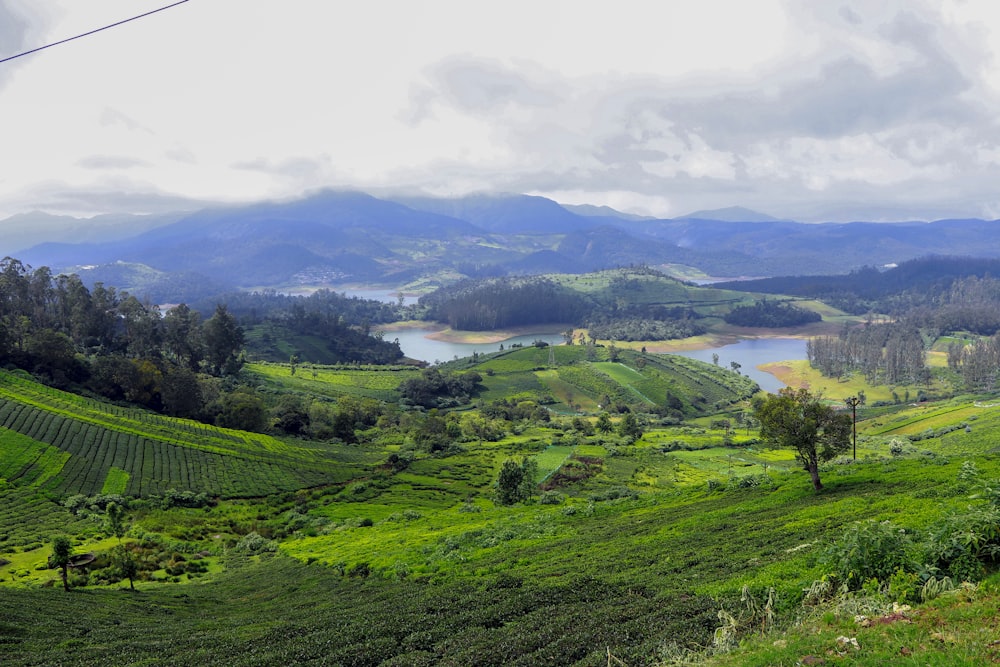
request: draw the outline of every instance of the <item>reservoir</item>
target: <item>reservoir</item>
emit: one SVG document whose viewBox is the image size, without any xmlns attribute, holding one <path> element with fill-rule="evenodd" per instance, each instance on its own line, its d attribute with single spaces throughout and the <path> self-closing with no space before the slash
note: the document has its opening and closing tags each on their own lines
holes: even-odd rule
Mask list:
<svg viewBox="0 0 1000 667">
<path fill-rule="evenodd" d="M 683 351 L 676 354 L 713 364 L 713 354 L 718 354 L 719 366 L 728 369 L 733 361 L 741 365 L 740 372 L 756 381 L 762 389 L 775 393 L 785 385 L 772 375 L 757 369 L 756 365 L 776 361 L 797 360 L 806 359 L 806 340 L 787 338 L 764 338 L 760 339 L 745 339 L 733 344 L 707 349 Z M 397 338 L 405 356 L 431 363 L 439 363 L 471 355 L 475 352 L 486 353 L 498 351 L 501 343 L 458 343 L 427 338 L 434 331 L 430 329 L 409 329 L 386 333 L 385 337 L 388 341 Z M 552 345 L 562 344 L 564 340 L 561 334 L 523 334 L 501 342 L 505 349 L 512 344 L 520 344 L 527 346 L 540 339 Z"/>
<path fill-rule="evenodd" d="M 762 338 L 760 339 L 745 339 L 733 344 L 712 348 L 679 352 L 677 354 L 709 363 L 713 363 L 713 354 L 717 354 L 719 366 L 728 369 L 733 361 L 741 365 L 739 372 L 753 379 L 764 391 L 775 392 L 786 386 L 774 376 L 755 368 L 761 364 L 778 361 L 802 360 L 807 358 L 806 348 L 808 342 L 804 339 L 782 338 Z"/>
<path fill-rule="evenodd" d="M 561 334 L 529 334 L 517 336 L 495 343 L 459 343 L 432 339 L 425 337 L 435 331 L 430 329 L 407 329 L 384 334 L 387 341 L 398 338 L 403 354 L 407 357 L 432 363 L 438 363 L 473 355 L 473 353 L 487 353 L 499 351 L 501 343 L 506 350 L 512 344 L 530 345 L 536 340 L 542 340 L 552 345 L 562 344 L 564 340 Z"/>
</svg>

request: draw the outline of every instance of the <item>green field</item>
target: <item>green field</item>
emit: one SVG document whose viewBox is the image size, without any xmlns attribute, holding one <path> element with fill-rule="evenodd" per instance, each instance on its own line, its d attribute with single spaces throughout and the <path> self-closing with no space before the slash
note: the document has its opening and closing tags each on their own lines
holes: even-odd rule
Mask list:
<svg viewBox="0 0 1000 667">
<path fill-rule="evenodd" d="M 504 422 L 496 436 L 459 435 L 446 449 L 422 449 L 403 425 L 428 418 L 428 412 L 402 409 L 384 429 L 373 429 L 354 443 L 314 442 L 223 429 L 66 394 L 13 374 L 0 373 L 0 650 L 6 665 L 174 664 L 179 665 L 559 665 L 794 664 L 813 650 L 796 621 L 805 619 L 825 643 L 840 635 L 886 639 L 830 605 L 813 615 L 802 592 L 830 574 L 824 554 L 860 521 L 890 521 L 913 541 L 916 558 L 950 516 L 962 521 L 988 509 L 985 491 L 999 475 L 1000 399 L 963 396 L 937 402 L 864 406 L 858 426 L 858 460 L 843 455 L 821 467 L 825 489 L 817 494 L 790 450 L 766 449 L 742 419 L 755 388 L 744 376 L 682 357 L 623 351 L 614 363 L 607 348 L 562 347 L 516 349 L 444 366 L 481 373 L 484 390 L 441 422 L 459 427 L 499 397 L 548 408 L 530 422 Z M 289 392 L 323 401 L 391 394 L 416 369 L 312 368 L 272 364 L 247 369 L 269 393 Z M 125 495 L 130 526 L 123 543 L 142 565 L 134 593 L 108 574 L 118 542 L 106 528 L 99 494 Z M 932 629 L 904 628 L 920 664 L 983 664 L 991 656 L 988 641 L 973 646 L 961 621 L 954 621 L 961 653 L 949 654 Z M 526 503 L 497 505 L 494 485 L 505 460 L 534 459 L 540 486 Z M 604 396 L 637 411 L 645 431 L 637 440 L 592 430 Z M 58 571 L 47 567 L 51 537 L 68 533 L 75 554 L 94 554 L 92 569 L 72 572 L 73 591 L 62 592 Z M 982 589 L 966 608 L 982 617 L 997 605 L 995 563 L 985 560 Z M 746 654 L 707 651 L 726 617 L 729 613 Z M 771 633 L 789 630 L 761 641 L 746 596 L 762 603 L 773 588 Z M 213 495 L 198 506 L 171 505 L 160 498 L 180 490 Z M 891 610 L 889 590 L 876 581 L 864 603 Z M 665 420 L 645 410 L 676 396 L 682 409 Z M 885 650 L 862 646 L 857 664 L 888 664 Z"/>
</svg>

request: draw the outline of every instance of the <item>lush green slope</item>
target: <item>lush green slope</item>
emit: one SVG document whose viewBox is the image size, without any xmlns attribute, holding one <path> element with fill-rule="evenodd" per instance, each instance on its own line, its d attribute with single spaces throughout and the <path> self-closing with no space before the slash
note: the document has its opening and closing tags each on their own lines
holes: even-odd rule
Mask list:
<svg viewBox="0 0 1000 667">
<path fill-rule="evenodd" d="M 608 347 L 568 346 L 517 348 L 443 365 L 474 369 L 482 375 L 486 389 L 482 397 L 488 400 L 502 398 L 539 400 L 540 396 L 551 402 L 556 412 L 594 412 L 611 408 L 607 401 L 633 406 L 636 411 L 647 412 L 666 407 L 691 416 L 713 412 L 750 397 L 758 389 L 752 380 L 736 373 L 677 355 L 644 354 L 629 350 L 613 351 Z"/>
<path fill-rule="evenodd" d="M 255 363 L 247 365 L 246 369 L 262 378 L 270 385 L 279 389 L 333 398 L 345 395 L 366 397 L 394 403 L 399 400 L 398 387 L 403 381 L 420 376 L 420 369 L 413 366 L 326 366 L 314 364 L 304 364 L 298 365 L 270 363 Z"/>
<path fill-rule="evenodd" d="M 192 491 L 220 497 L 256 496 L 345 480 L 355 473 L 320 446 L 299 442 L 287 442 L 265 435 L 219 428 L 187 420 L 176 419 L 134 409 L 123 408 L 59 391 L 7 372 L 0 372 L 0 463 L 4 476 L 13 481 L 20 480 L 56 494 L 116 492 L 137 496 L 160 495 L 170 489 Z"/>
<path fill-rule="evenodd" d="M 4 665 L 91 664 L 263 665 L 270 664 L 398 665 L 608 665 L 610 655 L 630 665 L 663 665 L 669 656 L 710 645 L 724 609 L 739 616 L 743 586 L 759 602 L 774 588 L 773 613 L 782 624 L 798 616 L 804 588 L 829 573 L 823 554 L 859 520 L 890 520 L 915 538 L 933 534 L 941 517 L 984 504 L 978 482 L 1000 476 L 994 453 L 1000 406 L 968 398 L 937 406 L 908 406 L 876 411 L 860 427 L 859 462 L 841 459 L 823 468 L 824 492 L 817 494 L 787 452 L 760 450 L 752 429 L 730 430 L 715 414 L 671 427 L 650 426 L 639 440 L 588 431 L 590 416 L 510 425 L 498 440 L 467 438 L 445 452 L 424 452 L 391 430 L 367 435 L 362 444 L 338 446 L 327 458 L 297 459 L 304 469 L 319 470 L 330 460 L 355 461 L 355 468 L 338 467 L 351 482 L 192 509 L 162 509 L 147 502 L 132 508 L 129 541 L 140 554 L 159 549 L 136 594 L 92 581 L 69 592 L 37 585 L 58 580 L 54 570 L 45 570 L 46 544 L 56 530 L 73 534 L 76 551 L 106 552 L 114 546 L 95 521 L 81 519 L 38 495 L 68 464 L 49 475 L 54 465 L 24 469 L 33 455 L 63 456 L 61 446 L 7 430 L 2 475 L 24 470 L 0 495 L 6 504 L 0 528 L 10 534 L 0 549 L 13 564 L 0 567 L 0 648 Z M 512 386 L 530 375 L 539 385 L 557 378 L 583 395 L 586 383 L 564 368 L 599 380 L 643 404 L 672 359 L 638 355 L 586 360 L 586 347 L 524 348 L 476 360 L 484 379 Z M 1 386 L 19 406 L 49 405 L 51 414 L 130 433 L 175 424 L 61 394 L 12 377 Z M 527 503 L 501 507 L 490 500 L 498 471 L 507 458 L 534 457 L 546 490 Z M 170 445 L 212 455 L 225 441 L 220 430 L 213 441 L 177 433 Z M 746 664 L 794 664 L 805 642 L 790 636 L 791 650 Z M 690 362 L 695 377 L 740 379 L 735 373 Z M 274 440 L 274 466 L 289 462 L 296 447 Z M 927 659 L 957 665 L 970 654 L 927 653 Z M 852 630 L 853 617 L 843 616 L 822 628 Z M 300 382 L 302 370 L 274 380 Z M 209 562 L 208 574 L 185 568 Z M 263 460 L 268 448 L 250 449 Z M 459 420 L 481 417 L 470 409 Z"/>
<path fill-rule="evenodd" d="M 948 507 L 966 505 L 965 489 L 955 483 L 959 465 L 899 461 L 851 466 L 829 477 L 827 492 L 816 495 L 801 475 L 774 475 L 774 486 L 731 490 L 648 493 L 637 499 L 594 500 L 466 512 L 431 510 L 407 520 L 386 517 L 370 526 L 342 524 L 323 538 L 289 540 L 283 549 L 307 561 L 318 555 L 324 563 L 296 564 L 281 556 L 248 560 L 233 553 L 224 559 L 229 571 L 206 584 L 193 586 L 145 585 L 137 595 L 115 590 L 4 589 L 0 619 L 6 665 L 93 664 L 96 659 L 129 665 L 168 659 L 177 665 L 341 664 L 366 665 L 606 665 L 608 652 L 632 665 L 655 665 L 670 645 L 710 645 L 720 608 L 737 609 L 739 589 L 746 584 L 758 599 L 769 585 L 777 588 L 776 613 L 794 609 L 803 588 L 822 573 L 815 560 L 826 544 L 856 520 L 895 518 L 919 529 Z M 363 514 L 369 502 L 354 502 Z"/>
</svg>

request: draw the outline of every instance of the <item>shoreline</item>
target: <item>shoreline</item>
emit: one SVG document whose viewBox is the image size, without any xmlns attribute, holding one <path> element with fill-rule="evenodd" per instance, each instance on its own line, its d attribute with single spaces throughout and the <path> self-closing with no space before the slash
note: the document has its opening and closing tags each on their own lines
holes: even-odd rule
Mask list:
<svg viewBox="0 0 1000 667">
<path fill-rule="evenodd" d="M 383 326 L 378 329 L 387 332 L 419 329 L 431 331 L 425 337 L 429 339 L 443 342 L 465 344 L 490 344 L 499 343 L 515 337 L 534 334 L 543 335 L 557 335 L 568 329 L 568 325 L 534 325 L 487 331 L 467 331 L 455 330 L 441 324 L 416 320 L 399 322 Z"/>
</svg>

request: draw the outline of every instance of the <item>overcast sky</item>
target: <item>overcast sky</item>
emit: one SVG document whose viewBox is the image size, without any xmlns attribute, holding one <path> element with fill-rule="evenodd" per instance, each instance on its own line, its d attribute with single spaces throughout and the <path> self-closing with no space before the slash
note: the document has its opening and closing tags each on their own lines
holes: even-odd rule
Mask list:
<svg viewBox="0 0 1000 667">
<path fill-rule="evenodd" d="M 294 197 L 323 186 L 450 196 L 476 192 L 522 192 L 664 217 L 739 204 L 781 218 L 808 220 L 883 220 L 1000 216 L 1000 2 L 980 1 L 781 0 L 451 1 L 424 0 L 191 0 L 172 9 L 0 65 L 0 217 L 35 209 L 78 215 L 108 212 L 159 212 L 203 204 Z M 164 0 L 0 0 L 0 58 L 171 4 Z"/>
</svg>

